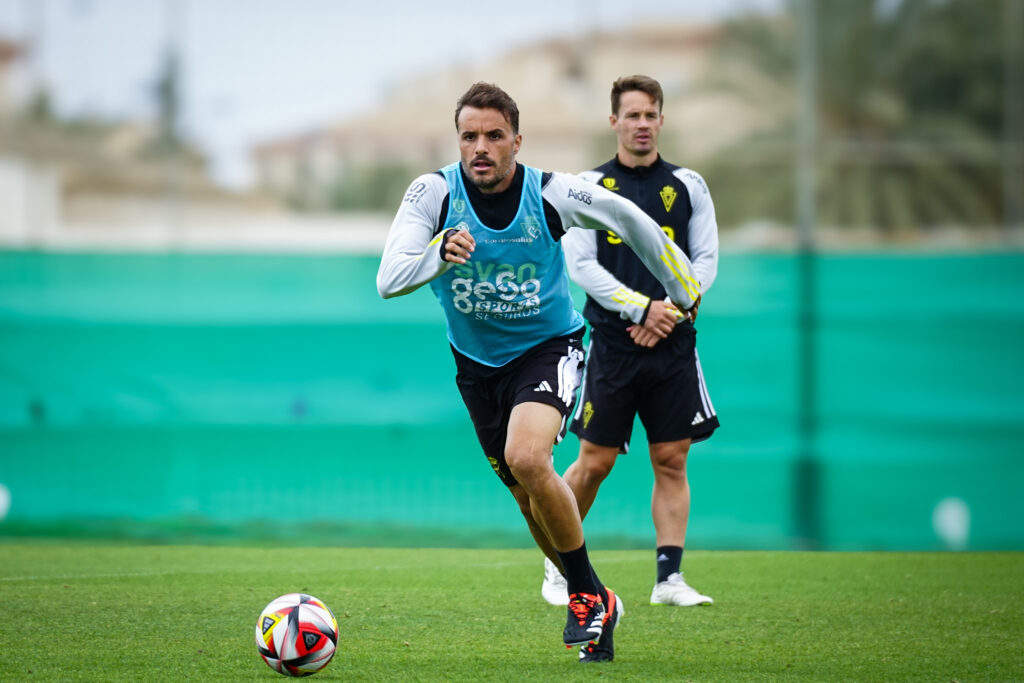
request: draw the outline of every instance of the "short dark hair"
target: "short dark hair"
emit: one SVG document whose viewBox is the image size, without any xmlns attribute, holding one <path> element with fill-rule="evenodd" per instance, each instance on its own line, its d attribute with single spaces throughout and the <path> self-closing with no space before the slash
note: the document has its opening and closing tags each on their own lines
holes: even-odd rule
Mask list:
<svg viewBox="0 0 1024 683">
<path fill-rule="evenodd" d="M 613 83 L 611 94 L 612 115 L 617 115 L 619 111 L 621 96 L 624 92 L 639 91 L 646 93 L 656 104 L 660 113 L 664 102 L 663 91 L 658 81 L 645 75 L 622 76 Z"/>
<path fill-rule="evenodd" d="M 518 135 L 519 129 L 519 112 L 515 101 L 504 91 L 496 85 L 482 82 L 477 82 L 470 87 L 458 101 L 455 112 L 455 123 L 458 130 L 458 120 L 462 109 L 467 106 L 480 109 L 490 108 L 499 111 L 511 126 L 514 134 Z"/>
</svg>

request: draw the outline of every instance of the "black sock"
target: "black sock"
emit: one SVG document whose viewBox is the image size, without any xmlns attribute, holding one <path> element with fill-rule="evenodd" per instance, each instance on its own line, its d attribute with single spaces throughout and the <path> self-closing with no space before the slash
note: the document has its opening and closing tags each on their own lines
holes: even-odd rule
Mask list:
<svg viewBox="0 0 1024 683">
<path fill-rule="evenodd" d="M 591 565 L 591 574 L 594 582 L 598 589 L 598 593 L 606 607 L 609 603 L 609 600 L 607 590 L 600 580 L 592 564 Z"/>
<path fill-rule="evenodd" d="M 683 548 L 678 546 L 660 546 L 656 548 L 657 558 L 657 582 L 659 583 L 667 580 L 670 575 L 679 572 L 683 553 Z"/>
<path fill-rule="evenodd" d="M 585 543 L 578 549 L 564 553 L 558 552 L 565 574 L 569 594 L 582 592 L 592 594 L 599 594 L 600 585 L 597 580 L 590 563 Z"/>
</svg>

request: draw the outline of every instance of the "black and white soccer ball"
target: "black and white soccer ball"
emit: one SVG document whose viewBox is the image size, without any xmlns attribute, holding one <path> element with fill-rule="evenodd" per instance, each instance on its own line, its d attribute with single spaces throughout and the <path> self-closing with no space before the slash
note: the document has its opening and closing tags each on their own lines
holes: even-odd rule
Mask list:
<svg viewBox="0 0 1024 683">
<path fill-rule="evenodd" d="M 259 654 L 270 668 L 285 676 L 310 676 L 328 665 L 336 651 L 339 633 L 337 620 L 329 608 L 320 600 L 310 595 L 301 593 L 289 593 L 272 600 L 260 613 L 255 630 L 255 638 Z"/>
</svg>

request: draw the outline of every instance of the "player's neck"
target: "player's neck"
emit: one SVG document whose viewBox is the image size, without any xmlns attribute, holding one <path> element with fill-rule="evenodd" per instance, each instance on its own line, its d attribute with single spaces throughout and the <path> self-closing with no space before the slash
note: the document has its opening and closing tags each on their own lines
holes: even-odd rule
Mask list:
<svg viewBox="0 0 1024 683">
<path fill-rule="evenodd" d="M 617 154 L 618 161 L 624 166 L 631 168 L 635 168 L 641 166 L 649 166 L 655 163 L 659 157 L 657 147 L 649 152 L 642 155 L 636 155 L 631 153 L 624 149 L 620 148 Z"/>
</svg>

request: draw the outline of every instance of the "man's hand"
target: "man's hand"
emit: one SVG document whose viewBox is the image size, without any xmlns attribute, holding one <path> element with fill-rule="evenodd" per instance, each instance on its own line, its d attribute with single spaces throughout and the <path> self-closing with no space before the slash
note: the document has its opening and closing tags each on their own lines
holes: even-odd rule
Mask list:
<svg viewBox="0 0 1024 683">
<path fill-rule="evenodd" d="M 683 317 L 689 319 L 691 323 L 695 322 L 700 304 L 701 304 L 702 295 L 699 294 L 693 305 L 687 309 L 681 309 Z"/>
<path fill-rule="evenodd" d="M 449 262 L 463 264 L 469 259 L 471 254 L 475 249 L 475 241 L 469 231 L 465 229 L 457 231 L 449 229 L 446 233 L 442 242 L 441 251 L 442 259 Z"/>
<path fill-rule="evenodd" d="M 654 346 L 661 338 L 655 333 L 640 325 L 631 325 L 627 330 L 635 344 L 643 347 L 650 348 Z"/>
<path fill-rule="evenodd" d="M 649 348 L 654 346 L 659 340 L 667 337 L 673 330 L 679 317 L 679 310 L 670 302 L 658 300 L 652 300 L 649 305 L 647 314 L 642 325 L 634 325 L 627 328 L 634 343 Z"/>
</svg>

